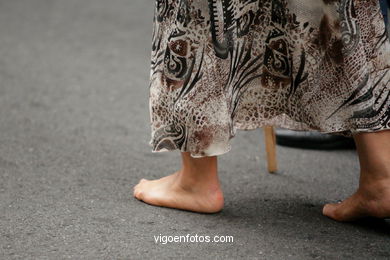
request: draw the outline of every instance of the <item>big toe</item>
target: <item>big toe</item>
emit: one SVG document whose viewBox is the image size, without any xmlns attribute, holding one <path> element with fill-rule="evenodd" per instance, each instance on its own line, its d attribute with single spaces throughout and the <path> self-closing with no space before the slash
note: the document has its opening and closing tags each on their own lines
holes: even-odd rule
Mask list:
<svg viewBox="0 0 390 260">
<path fill-rule="evenodd" d="M 331 218 L 336 219 L 337 219 L 338 215 L 337 217 L 336 211 L 337 213 L 337 208 L 338 204 L 332 203 L 332 204 L 330 203 L 325 205 L 324 206 L 322 211 L 323 215 L 324 215 Z"/>
<path fill-rule="evenodd" d="M 137 198 L 137 199 L 141 199 L 142 189 L 143 191 L 143 186 L 140 182 L 139 184 L 135 185 L 133 189 L 133 196 Z"/>
<path fill-rule="evenodd" d="M 365 209 L 360 206 L 358 201 L 355 199 L 348 198 L 350 199 L 345 200 L 341 202 L 337 203 L 326 204 L 323 209 L 323 214 L 335 220 L 344 222 L 347 221 L 353 221 L 360 218 L 365 217 L 366 215 Z"/>
<path fill-rule="evenodd" d="M 142 200 L 143 198 L 143 190 L 138 188 L 139 189 L 135 189 L 134 192 L 134 194 L 133 194 L 135 198 L 139 199 L 137 200 Z"/>
</svg>

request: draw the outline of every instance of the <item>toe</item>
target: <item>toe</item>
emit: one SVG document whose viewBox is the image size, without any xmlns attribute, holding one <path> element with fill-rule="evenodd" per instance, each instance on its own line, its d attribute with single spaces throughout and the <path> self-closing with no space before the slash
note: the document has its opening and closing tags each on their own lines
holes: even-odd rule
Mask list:
<svg viewBox="0 0 390 260">
<path fill-rule="evenodd" d="M 133 187 L 133 192 L 135 192 L 138 188 L 139 190 L 140 185 L 138 184 L 134 186 Z"/>
<path fill-rule="evenodd" d="M 136 197 L 138 196 L 136 195 L 140 192 L 141 188 L 141 185 L 139 184 L 135 186 L 134 187 L 133 192 L 133 196 Z"/>
<path fill-rule="evenodd" d="M 324 216 L 325 215 L 326 216 L 334 219 L 335 217 L 335 213 L 334 215 L 337 205 L 338 204 L 328 204 L 324 205 L 322 212 Z"/>
<path fill-rule="evenodd" d="M 359 218 L 364 217 L 366 216 L 364 210 L 358 205 L 358 201 L 356 201 L 355 197 L 351 197 L 341 202 L 336 203 L 326 204 L 323 209 L 323 214 L 337 221 L 345 222 L 349 221 L 353 221 Z"/>
<path fill-rule="evenodd" d="M 143 192 L 140 190 L 136 190 L 138 191 L 135 191 L 134 195 L 138 200 L 142 200 L 142 198 Z"/>
</svg>

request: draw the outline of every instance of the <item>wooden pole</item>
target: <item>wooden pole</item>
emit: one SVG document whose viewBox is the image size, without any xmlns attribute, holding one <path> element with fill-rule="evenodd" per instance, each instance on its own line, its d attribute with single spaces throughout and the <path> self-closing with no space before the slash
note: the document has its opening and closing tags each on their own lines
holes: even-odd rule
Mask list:
<svg viewBox="0 0 390 260">
<path fill-rule="evenodd" d="M 276 139 L 275 134 L 274 127 L 270 126 L 265 126 L 264 129 L 264 133 L 266 149 L 267 160 L 268 170 L 269 173 L 275 173 L 277 170 L 276 148 Z"/>
</svg>

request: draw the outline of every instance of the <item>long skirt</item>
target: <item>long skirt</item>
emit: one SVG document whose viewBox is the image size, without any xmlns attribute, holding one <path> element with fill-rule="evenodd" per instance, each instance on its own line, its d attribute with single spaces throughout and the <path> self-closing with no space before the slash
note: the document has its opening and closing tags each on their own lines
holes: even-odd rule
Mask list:
<svg viewBox="0 0 390 260">
<path fill-rule="evenodd" d="M 154 152 L 177 150 L 190 153 L 192 157 L 199 157 L 221 155 L 231 150 L 230 139 L 234 137 L 238 129 L 251 130 L 268 125 L 295 130 L 306 130 L 350 136 L 355 133 L 390 130 L 390 43 L 380 9 L 379 0 L 156 0 L 153 24 L 149 102 L 151 130 L 151 138 L 149 144 Z"/>
</svg>

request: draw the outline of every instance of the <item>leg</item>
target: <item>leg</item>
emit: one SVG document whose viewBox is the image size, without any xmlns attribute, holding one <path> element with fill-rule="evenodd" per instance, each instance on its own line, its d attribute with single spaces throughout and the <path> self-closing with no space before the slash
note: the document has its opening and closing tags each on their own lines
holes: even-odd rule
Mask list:
<svg viewBox="0 0 390 260">
<path fill-rule="evenodd" d="M 198 158 L 192 158 L 188 152 L 182 152 L 182 168 L 171 175 L 153 181 L 142 179 L 134 188 L 134 197 L 151 205 L 167 207 L 205 213 L 214 213 L 222 210 L 224 202 L 223 194 L 220 185 L 217 172 L 217 156 Z"/>
<path fill-rule="evenodd" d="M 264 127 L 264 131 L 266 150 L 267 157 L 268 171 L 270 173 L 275 173 L 277 170 L 276 150 L 276 140 L 274 127 L 270 126 L 266 126 Z"/>
<path fill-rule="evenodd" d="M 355 194 L 338 204 L 328 204 L 323 207 L 323 214 L 338 221 L 349 221 L 368 216 L 383 218 L 390 217 L 390 130 L 371 133 L 359 133 L 354 136 L 360 163 L 360 174 L 359 187 Z"/>
</svg>

